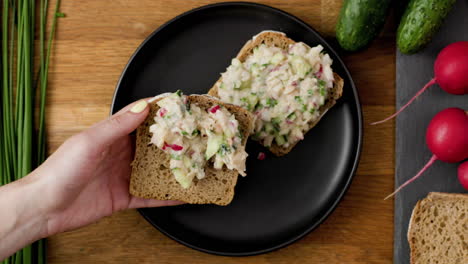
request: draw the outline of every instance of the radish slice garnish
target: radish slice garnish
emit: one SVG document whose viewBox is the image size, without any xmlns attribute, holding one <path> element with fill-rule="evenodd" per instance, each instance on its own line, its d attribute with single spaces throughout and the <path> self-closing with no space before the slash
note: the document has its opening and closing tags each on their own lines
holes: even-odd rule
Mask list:
<svg viewBox="0 0 468 264">
<path fill-rule="evenodd" d="M 183 147 L 179 145 L 175 144 L 170 144 L 164 143 L 164 145 L 162 149 L 164 150 L 168 149 L 166 148 L 168 147 L 174 150 L 175 151 L 179 151 L 183 150 Z"/>
<path fill-rule="evenodd" d="M 220 107 L 221 106 L 217 105 L 208 110 L 212 113 L 216 113 L 220 108 Z"/>
<path fill-rule="evenodd" d="M 263 152 L 259 152 L 257 158 L 259 160 L 264 160 L 266 157 L 265 153 Z"/>
<path fill-rule="evenodd" d="M 159 111 L 159 113 L 160 117 L 164 117 L 167 112 L 168 111 L 164 108 L 161 108 Z"/>
</svg>

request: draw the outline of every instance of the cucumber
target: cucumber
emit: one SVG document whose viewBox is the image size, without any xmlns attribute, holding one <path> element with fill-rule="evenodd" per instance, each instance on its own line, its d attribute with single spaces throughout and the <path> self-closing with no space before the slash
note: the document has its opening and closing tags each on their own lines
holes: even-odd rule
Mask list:
<svg viewBox="0 0 468 264">
<path fill-rule="evenodd" d="M 270 134 L 270 135 L 274 135 L 275 133 L 275 131 L 273 125 L 270 123 L 265 123 L 265 126 L 266 132 Z"/>
<path fill-rule="evenodd" d="M 280 146 L 286 143 L 286 140 L 283 135 L 276 135 L 275 139 L 276 143 Z"/>
<path fill-rule="evenodd" d="M 285 57 L 284 56 L 282 53 L 283 52 L 279 52 L 277 53 L 272 57 L 271 62 L 272 63 L 275 65 L 277 65 L 284 60 Z"/>
<path fill-rule="evenodd" d="M 205 157 L 207 161 L 208 160 L 214 155 L 217 153 L 222 143 L 222 136 L 216 135 L 212 134 L 214 135 L 209 135 L 207 142 L 207 148 L 205 153 Z"/>
<path fill-rule="evenodd" d="M 182 187 L 182 188 L 186 189 L 190 187 L 192 180 L 179 168 L 173 168 L 172 171 L 173 175 L 174 175 L 176 180 Z"/>
<path fill-rule="evenodd" d="M 336 35 L 338 42 L 343 49 L 350 51 L 356 51 L 365 47 L 379 34 L 385 22 L 388 12 L 391 0 L 345 0 L 345 1 L 341 9 L 336 28 Z"/>
<path fill-rule="evenodd" d="M 433 36 L 439 29 L 444 19 L 452 8 L 456 0 L 411 0 L 408 5 L 401 19 L 397 32 L 397 46 L 402 53 L 409 54 L 415 53 L 425 47 L 429 43 Z"/>
<path fill-rule="evenodd" d="M 291 62 L 292 68 L 295 74 L 296 74 L 301 78 L 303 79 L 309 73 L 312 68 L 311 66 L 303 57 L 299 56 L 293 56 Z"/>
</svg>

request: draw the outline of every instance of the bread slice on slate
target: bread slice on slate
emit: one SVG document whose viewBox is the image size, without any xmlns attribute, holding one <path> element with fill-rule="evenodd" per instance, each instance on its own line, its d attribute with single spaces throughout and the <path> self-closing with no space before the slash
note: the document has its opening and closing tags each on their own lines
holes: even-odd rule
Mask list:
<svg viewBox="0 0 468 264">
<path fill-rule="evenodd" d="M 254 48 L 262 44 L 269 46 L 275 46 L 283 49 L 288 50 L 290 44 L 296 43 L 295 41 L 289 38 L 283 32 L 268 31 L 264 31 L 255 36 L 244 45 L 236 57 L 239 61 L 244 62 L 253 52 Z M 305 134 L 316 125 L 327 111 L 336 104 L 336 101 L 342 96 L 344 83 L 343 79 L 338 74 L 334 73 L 334 87 L 330 90 L 329 95 L 324 105 L 319 110 L 320 116 L 317 120 L 310 122 L 309 127 L 304 134 Z M 274 155 L 282 156 L 290 152 L 298 142 L 295 143 L 286 148 L 279 146 L 274 141 L 269 149 Z M 218 98 L 217 90 L 222 80 L 222 76 L 208 92 L 208 94 Z"/>
<path fill-rule="evenodd" d="M 432 192 L 425 198 L 417 202 L 413 210 L 408 229 L 408 240 L 411 251 L 411 264 L 464 264 L 468 263 L 468 194 L 453 194 Z"/>
<path fill-rule="evenodd" d="M 212 163 L 208 163 L 205 169 L 206 177 L 200 180 L 195 177 L 194 181 L 190 187 L 186 189 L 182 188 L 173 175 L 170 169 L 170 156 L 152 144 L 149 145 L 152 135 L 149 131 L 149 127 L 154 123 L 154 116 L 160 107 L 155 103 L 165 97 L 161 97 L 150 104 L 150 112 L 144 123 L 137 129 L 135 158 L 132 164 L 132 170 L 129 189 L 131 194 L 138 197 L 162 200 L 177 200 L 193 204 L 208 204 L 227 205 L 232 201 L 234 194 L 234 188 L 237 182 L 238 174 L 237 170 L 228 170 L 225 165 L 221 170 L 214 169 Z M 210 96 L 204 95 L 189 95 L 188 101 L 197 105 L 203 109 L 208 109 L 217 104 L 224 106 L 230 113 L 234 114 L 239 123 L 240 129 L 243 136 L 243 146 L 245 146 L 248 137 L 253 127 L 253 119 L 251 114 L 247 111 L 240 107 L 229 104 L 225 104 Z"/>
</svg>

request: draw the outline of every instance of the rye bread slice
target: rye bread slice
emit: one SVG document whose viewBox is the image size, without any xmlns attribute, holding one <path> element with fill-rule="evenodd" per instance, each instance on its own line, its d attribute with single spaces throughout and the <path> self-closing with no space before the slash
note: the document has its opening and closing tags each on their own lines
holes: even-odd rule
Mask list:
<svg viewBox="0 0 468 264">
<path fill-rule="evenodd" d="M 170 169 L 170 156 L 152 144 L 149 144 L 152 135 L 149 131 L 149 127 L 154 123 L 154 116 L 160 107 L 155 103 L 165 97 L 161 97 L 150 104 L 150 112 L 144 123 L 137 129 L 135 158 L 132 164 L 132 170 L 129 189 L 131 194 L 138 197 L 162 200 L 177 200 L 193 204 L 208 204 L 227 205 L 232 201 L 234 194 L 234 188 L 237 182 L 238 174 L 237 170 L 228 170 L 225 165 L 221 170 L 214 169 L 212 163 L 208 163 L 205 169 L 206 177 L 200 180 L 195 178 L 191 186 L 184 190 L 175 179 Z M 203 109 L 207 109 L 217 104 L 224 106 L 229 112 L 234 114 L 239 123 L 240 129 L 243 136 L 243 146 L 245 146 L 248 137 L 253 127 L 253 119 L 251 113 L 238 106 L 223 103 L 215 98 L 205 95 L 189 95 L 188 101 L 197 105 Z"/>
<path fill-rule="evenodd" d="M 243 62 L 252 54 L 254 48 L 262 44 L 269 46 L 275 46 L 283 49 L 288 50 L 290 44 L 296 43 L 295 41 L 287 37 L 284 33 L 272 31 L 263 31 L 247 42 L 241 49 L 236 58 Z M 342 96 L 344 83 L 343 79 L 338 74 L 334 73 L 334 84 L 324 105 L 319 110 L 320 115 L 318 119 L 309 123 L 309 128 L 303 133 L 305 134 L 316 125 L 327 111 L 336 104 L 336 101 Z M 295 143 L 286 148 L 279 146 L 274 141 L 269 149 L 274 155 L 282 156 L 290 152 L 298 142 Z M 218 98 L 217 90 L 222 80 L 222 76 L 209 91 L 208 94 Z"/>
<path fill-rule="evenodd" d="M 414 264 L 463 264 L 468 263 L 468 194 L 453 194 L 432 192 L 425 198 L 417 202 L 413 210 L 408 229 L 408 240 L 411 251 L 411 263 Z"/>
</svg>

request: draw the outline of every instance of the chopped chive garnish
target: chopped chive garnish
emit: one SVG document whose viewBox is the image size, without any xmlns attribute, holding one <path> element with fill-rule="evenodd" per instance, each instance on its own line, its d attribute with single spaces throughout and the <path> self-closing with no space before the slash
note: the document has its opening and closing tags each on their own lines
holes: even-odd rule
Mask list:
<svg viewBox="0 0 468 264">
<path fill-rule="evenodd" d="M 326 82 L 323 80 L 319 79 L 318 82 L 318 86 L 321 87 L 325 87 Z"/>
<path fill-rule="evenodd" d="M 171 159 L 177 160 L 181 160 L 181 156 L 180 155 L 172 154 L 170 155 Z"/>
<path fill-rule="evenodd" d="M 277 105 L 278 104 L 277 100 L 272 98 L 268 98 L 266 102 L 266 103 L 269 107 L 273 107 Z"/>
<path fill-rule="evenodd" d="M 218 151 L 218 152 L 220 155 L 224 155 L 230 152 L 230 148 L 226 143 L 222 143 Z"/>
<path fill-rule="evenodd" d="M 275 125 L 275 124 L 279 124 L 280 122 L 280 118 L 278 117 L 273 118 L 271 119 L 271 123 Z"/>
<path fill-rule="evenodd" d="M 295 112 L 290 113 L 287 117 L 287 119 L 292 120 L 293 120 L 297 117 L 296 116 Z"/>
<path fill-rule="evenodd" d="M 321 96 L 325 96 L 326 95 L 326 91 L 324 87 L 321 87 L 319 91 Z"/>
</svg>

